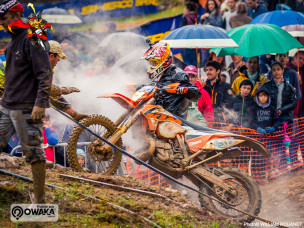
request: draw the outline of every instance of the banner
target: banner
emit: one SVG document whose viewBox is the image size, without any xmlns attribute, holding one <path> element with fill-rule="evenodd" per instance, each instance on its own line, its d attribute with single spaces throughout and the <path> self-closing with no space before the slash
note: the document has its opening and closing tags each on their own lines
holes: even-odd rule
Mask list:
<svg viewBox="0 0 304 228">
<path fill-rule="evenodd" d="M 47 4 L 35 3 L 34 6 L 37 12 L 41 11 L 41 10 L 55 7 L 67 10 L 71 13 L 77 15 L 84 23 L 90 23 L 102 20 L 109 20 L 112 18 L 116 18 L 136 16 L 157 13 L 158 11 L 158 0 L 122 0 L 118 1 L 112 0 L 71 0 L 67 1 L 58 3 Z M 33 11 L 31 9 L 27 9 L 27 4 L 22 4 L 25 10 L 24 15 L 27 16 Z M 9 38 L 9 35 L 2 30 L 0 32 L 0 39 Z"/>
<path fill-rule="evenodd" d="M 158 42 L 162 39 L 169 33 L 173 30 L 180 27 L 182 19 L 182 14 L 175 16 L 161 19 L 150 22 L 140 26 L 130 31 L 149 37 L 151 39 L 152 43 Z"/>
</svg>

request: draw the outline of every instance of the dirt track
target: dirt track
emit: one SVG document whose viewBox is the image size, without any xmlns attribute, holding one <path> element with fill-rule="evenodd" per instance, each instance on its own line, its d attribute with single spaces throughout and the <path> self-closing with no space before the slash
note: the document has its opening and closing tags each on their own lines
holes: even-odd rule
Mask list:
<svg viewBox="0 0 304 228">
<path fill-rule="evenodd" d="M 284 175 L 279 177 L 264 184 L 260 185 L 262 196 L 263 201 L 260 216 L 268 219 L 274 222 L 279 223 L 281 222 L 289 227 L 304 227 L 304 169 L 300 169 L 292 172 L 291 175 Z"/>
</svg>

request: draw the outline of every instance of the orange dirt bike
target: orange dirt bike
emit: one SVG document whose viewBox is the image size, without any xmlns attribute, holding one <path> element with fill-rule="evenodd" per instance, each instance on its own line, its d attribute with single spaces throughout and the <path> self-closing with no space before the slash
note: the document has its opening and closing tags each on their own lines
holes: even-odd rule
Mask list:
<svg viewBox="0 0 304 228">
<path fill-rule="evenodd" d="M 111 98 L 128 110 L 114 123 L 104 116 L 94 115 L 80 122 L 122 149 L 122 135 L 127 132 L 129 128 L 135 124 L 141 127 L 135 129 L 139 136 L 144 136 L 146 146 L 137 157 L 145 162 L 175 178 L 186 177 L 192 182 L 203 192 L 220 200 L 225 203 L 254 215 L 259 213 L 262 201 L 259 187 L 255 181 L 244 172 L 232 167 L 220 168 L 207 165 L 207 163 L 214 163 L 224 159 L 234 158 L 240 155 L 242 151 L 237 147 L 250 147 L 267 157 L 271 155 L 262 143 L 247 137 L 193 124 L 168 112 L 160 106 L 154 104 L 154 94 L 158 88 L 150 85 L 143 87 L 134 93 L 131 99 L 118 93 L 105 94 L 100 97 Z M 121 153 L 115 150 L 110 146 L 94 136 L 86 132 L 82 127 L 77 125 L 72 131 L 68 144 L 68 159 L 72 168 L 79 171 L 83 169 L 77 161 L 76 149 L 82 146 L 78 144 L 86 145 L 86 153 L 90 160 L 93 160 L 93 165 L 90 169 L 95 168 L 96 173 L 113 174 L 117 169 L 121 161 Z M 225 205 L 200 194 L 200 204 L 213 212 L 220 215 L 231 217 L 242 222 L 251 222 L 254 218 L 234 210 Z M 167 91 L 176 89 L 179 83 L 175 83 L 163 88 Z"/>
</svg>

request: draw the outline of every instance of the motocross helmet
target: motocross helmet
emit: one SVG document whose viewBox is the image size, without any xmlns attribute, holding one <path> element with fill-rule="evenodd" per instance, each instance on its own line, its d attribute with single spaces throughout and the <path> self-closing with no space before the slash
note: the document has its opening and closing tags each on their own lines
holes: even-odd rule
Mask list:
<svg viewBox="0 0 304 228">
<path fill-rule="evenodd" d="M 156 44 L 151 46 L 149 50 L 144 54 L 143 59 L 146 59 L 149 63 L 148 74 L 149 78 L 153 80 L 154 79 L 158 77 L 162 76 L 163 72 L 172 64 L 173 60 L 173 58 L 172 53 L 168 44 L 160 42 Z"/>
</svg>

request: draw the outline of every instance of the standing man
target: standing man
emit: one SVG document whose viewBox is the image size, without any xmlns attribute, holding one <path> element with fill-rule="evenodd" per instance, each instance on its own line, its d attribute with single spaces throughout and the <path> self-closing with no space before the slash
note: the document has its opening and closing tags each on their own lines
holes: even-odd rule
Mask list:
<svg viewBox="0 0 304 228">
<path fill-rule="evenodd" d="M 208 79 L 207 81 L 203 83 L 203 88 L 207 91 L 211 98 L 214 112 L 214 121 L 217 122 L 227 122 L 228 115 L 227 111 L 232 108 L 232 94 L 231 87 L 228 83 L 224 82 L 222 82 L 219 76 L 221 71 L 221 66 L 219 65 L 221 64 L 216 61 L 211 61 L 206 63 L 205 70 Z"/>
<path fill-rule="evenodd" d="M 266 6 L 262 4 L 260 4 L 259 5 L 258 0 L 247 0 L 247 3 L 249 7 L 248 12 L 248 16 L 254 19 L 256 17 L 261 14 L 266 13 L 264 12 L 268 12 L 268 10 Z"/>
<path fill-rule="evenodd" d="M 242 66 L 239 70 L 239 74 L 240 76 L 236 78 L 232 85 L 232 90 L 233 96 L 234 96 L 240 92 L 240 85 L 242 81 L 248 79 L 252 82 L 253 86 L 253 88 L 251 92 L 251 96 L 255 96 L 258 89 L 267 81 L 268 81 L 267 77 L 264 76 L 260 74 L 259 58 L 260 57 L 256 56 L 247 59 L 247 68 L 246 66 Z"/>
<path fill-rule="evenodd" d="M 283 77 L 294 89 L 295 87 L 296 94 L 296 98 L 298 103 L 300 100 L 302 95 L 300 86 L 298 76 L 296 71 L 287 66 L 287 61 L 288 63 L 289 59 L 288 53 L 284 53 L 286 54 L 276 54 L 275 60 L 281 63 L 283 67 Z M 294 111 L 294 116 L 298 117 L 299 113 L 299 109 L 295 110 Z M 270 74 L 270 78 L 274 77 L 273 76 L 271 72 Z"/>
<path fill-rule="evenodd" d="M 230 17 L 234 15 L 236 15 L 237 11 L 237 6 L 236 8 L 238 1 L 239 0 L 228 0 L 228 5 L 230 10 L 224 13 L 223 17 L 224 19 L 224 23 L 226 31 L 228 31 L 232 29 L 230 25 Z"/>
<path fill-rule="evenodd" d="M 65 112 L 71 116 L 73 118 L 78 121 L 82 119 L 83 118 L 88 117 L 88 115 L 77 112 L 62 96 L 62 95 L 66 95 L 75 92 L 80 92 L 80 90 L 74 87 L 60 87 L 56 85 L 52 84 L 50 95 L 50 103 L 56 107 L 57 108 Z M 49 57 L 52 69 L 54 69 L 57 64 L 60 60 L 61 59 L 65 60 L 68 58 L 67 57 L 62 50 L 62 46 L 56 41 L 52 40 L 49 41 L 50 46 Z"/>
<path fill-rule="evenodd" d="M 52 70 L 48 54 L 39 47 L 32 45 L 27 37 L 27 29 L 17 28 L 11 33 L 8 29 L 9 24 L 18 20 L 23 14 L 23 8 L 21 4 L 15 0 L 6 0 L 0 4 L 0 23 L 4 28 L 5 32 L 10 33 L 12 38 L 5 51 L 6 60 L 4 92 L 0 107 L 0 149 L 6 146 L 12 135 L 16 132 L 21 144 L 23 153 L 26 157 L 26 161 L 31 164 L 33 178 L 34 198 L 33 203 L 45 203 L 44 187 L 45 183 L 45 162 L 46 160 L 42 146 L 42 119 L 45 114 L 45 108 L 49 107 L 49 94 L 51 89 L 52 77 Z"/>
</svg>

